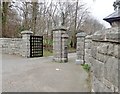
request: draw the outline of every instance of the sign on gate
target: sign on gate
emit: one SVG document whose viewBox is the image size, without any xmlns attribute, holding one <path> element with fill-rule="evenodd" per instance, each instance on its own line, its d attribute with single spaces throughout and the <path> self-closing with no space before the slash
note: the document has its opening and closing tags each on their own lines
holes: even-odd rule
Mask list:
<svg viewBox="0 0 120 94">
<path fill-rule="evenodd" d="M 42 57 L 43 55 L 43 36 L 30 36 L 30 57 Z"/>
</svg>

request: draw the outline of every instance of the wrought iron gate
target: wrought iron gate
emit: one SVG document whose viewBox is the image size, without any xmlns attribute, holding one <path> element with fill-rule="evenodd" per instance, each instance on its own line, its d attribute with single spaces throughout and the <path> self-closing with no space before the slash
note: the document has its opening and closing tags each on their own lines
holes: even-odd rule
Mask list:
<svg viewBox="0 0 120 94">
<path fill-rule="evenodd" d="M 30 36 L 30 57 L 42 57 L 43 55 L 43 36 Z"/>
</svg>

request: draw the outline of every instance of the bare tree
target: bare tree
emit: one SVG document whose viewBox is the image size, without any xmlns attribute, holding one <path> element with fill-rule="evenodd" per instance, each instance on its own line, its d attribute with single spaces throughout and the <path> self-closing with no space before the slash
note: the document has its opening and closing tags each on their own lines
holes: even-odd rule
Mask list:
<svg viewBox="0 0 120 94">
<path fill-rule="evenodd" d="M 74 2 L 67 2 L 67 0 L 65 2 L 57 1 L 59 2 L 54 2 L 51 0 L 51 2 L 46 2 L 46 0 L 38 2 L 38 0 L 27 0 L 30 2 L 23 2 L 20 0 L 16 0 L 15 3 L 7 5 L 4 4 L 5 7 L 2 9 L 4 9 L 2 15 L 4 20 L 2 20 L 4 32 L 4 37 L 5 35 L 5 29 L 9 28 L 11 31 L 9 35 L 16 36 L 18 29 L 18 32 L 22 30 L 27 30 L 31 29 L 36 35 L 45 35 L 48 40 L 50 36 L 52 41 L 52 32 L 51 32 L 53 28 L 61 24 L 67 27 L 68 31 L 67 31 L 70 37 L 70 39 L 72 42 L 72 47 L 76 48 L 76 34 L 79 29 L 82 29 L 87 32 L 88 30 L 89 32 L 88 28 L 90 28 L 90 31 L 95 31 L 99 28 L 103 28 L 102 27 L 98 27 L 96 24 L 100 23 L 95 20 L 88 19 L 89 13 L 89 9 L 85 7 L 87 6 L 79 1 L 81 1 L 82 0 L 77 0 Z M 6 24 L 10 23 L 9 24 L 12 22 L 12 24 L 10 25 L 6 25 Z M 11 8 L 8 7 L 9 5 L 13 7 Z M 10 9 L 10 13 L 8 13 L 8 11 Z M 6 34 L 8 35 L 8 30 Z M 12 28 L 9 27 L 12 25 Z M 7 6 L 7 10 L 8 9 L 7 11 L 6 9 Z M 8 19 L 10 20 L 6 20 L 6 19 Z M 7 21 L 9 22 L 7 23 L 6 21 Z M 93 26 L 91 26 L 92 24 Z M 102 26 L 101 24 L 100 26 Z M 94 26 L 94 28 L 92 27 Z M 13 34 L 14 33 L 16 34 Z"/>
<path fill-rule="evenodd" d="M 20 20 L 17 12 L 16 9 L 12 8 L 14 7 L 12 6 L 13 2 L 2 2 L 2 37 L 13 37 L 18 36 L 18 30 L 20 26 Z"/>
<path fill-rule="evenodd" d="M 2 4 L 0 2 L 0 37 L 2 37 L 2 5 L 1 7 Z"/>
<path fill-rule="evenodd" d="M 86 32 L 86 33 L 90 35 L 94 33 L 99 30 L 105 29 L 105 26 L 103 25 L 96 19 L 91 16 L 88 16 L 90 17 L 86 19 L 81 27 L 82 30 Z"/>
</svg>

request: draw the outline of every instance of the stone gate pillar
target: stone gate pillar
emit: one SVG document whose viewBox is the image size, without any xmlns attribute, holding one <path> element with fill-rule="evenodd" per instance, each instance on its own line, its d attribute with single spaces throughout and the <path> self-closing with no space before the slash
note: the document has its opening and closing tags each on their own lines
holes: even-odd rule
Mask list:
<svg viewBox="0 0 120 94">
<path fill-rule="evenodd" d="M 33 33 L 32 31 L 23 31 L 21 32 L 22 36 L 22 42 L 21 55 L 25 57 L 30 57 L 30 35 L 34 34 Z"/>
<path fill-rule="evenodd" d="M 67 43 L 68 39 L 68 35 L 66 34 L 62 34 L 61 38 L 62 36 L 62 53 L 61 51 L 62 55 L 62 59 L 61 57 L 62 61 L 63 62 L 68 62 L 68 47 Z"/>
<path fill-rule="evenodd" d="M 67 43 L 68 35 L 66 33 L 67 29 L 63 26 L 53 29 L 53 56 L 54 54 L 53 60 L 59 62 L 67 62 L 68 60 L 68 54 L 67 50 L 68 46 L 67 48 Z"/>
<path fill-rule="evenodd" d="M 85 38 L 86 34 L 83 32 L 81 32 L 76 35 L 77 39 L 77 46 L 76 51 L 77 55 L 76 64 L 84 64 L 85 60 L 84 57 L 85 59 Z"/>
<path fill-rule="evenodd" d="M 92 62 L 91 61 L 91 54 L 92 42 L 92 35 L 87 35 L 85 38 L 85 63 L 90 65 L 90 67 Z"/>
</svg>

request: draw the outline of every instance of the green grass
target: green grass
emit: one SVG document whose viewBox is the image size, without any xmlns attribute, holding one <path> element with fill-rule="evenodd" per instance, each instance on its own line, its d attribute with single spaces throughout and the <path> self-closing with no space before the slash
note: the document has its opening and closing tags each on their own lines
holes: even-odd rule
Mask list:
<svg viewBox="0 0 120 94">
<path fill-rule="evenodd" d="M 76 49 L 74 48 L 69 47 L 68 50 L 69 54 L 70 53 L 76 52 Z"/>
<path fill-rule="evenodd" d="M 44 57 L 51 56 L 54 54 L 50 51 L 46 50 L 45 50 L 43 51 L 43 55 Z"/>
<path fill-rule="evenodd" d="M 90 66 L 87 64 L 82 64 L 83 69 L 85 69 L 88 73 L 90 70 Z"/>
</svg>

